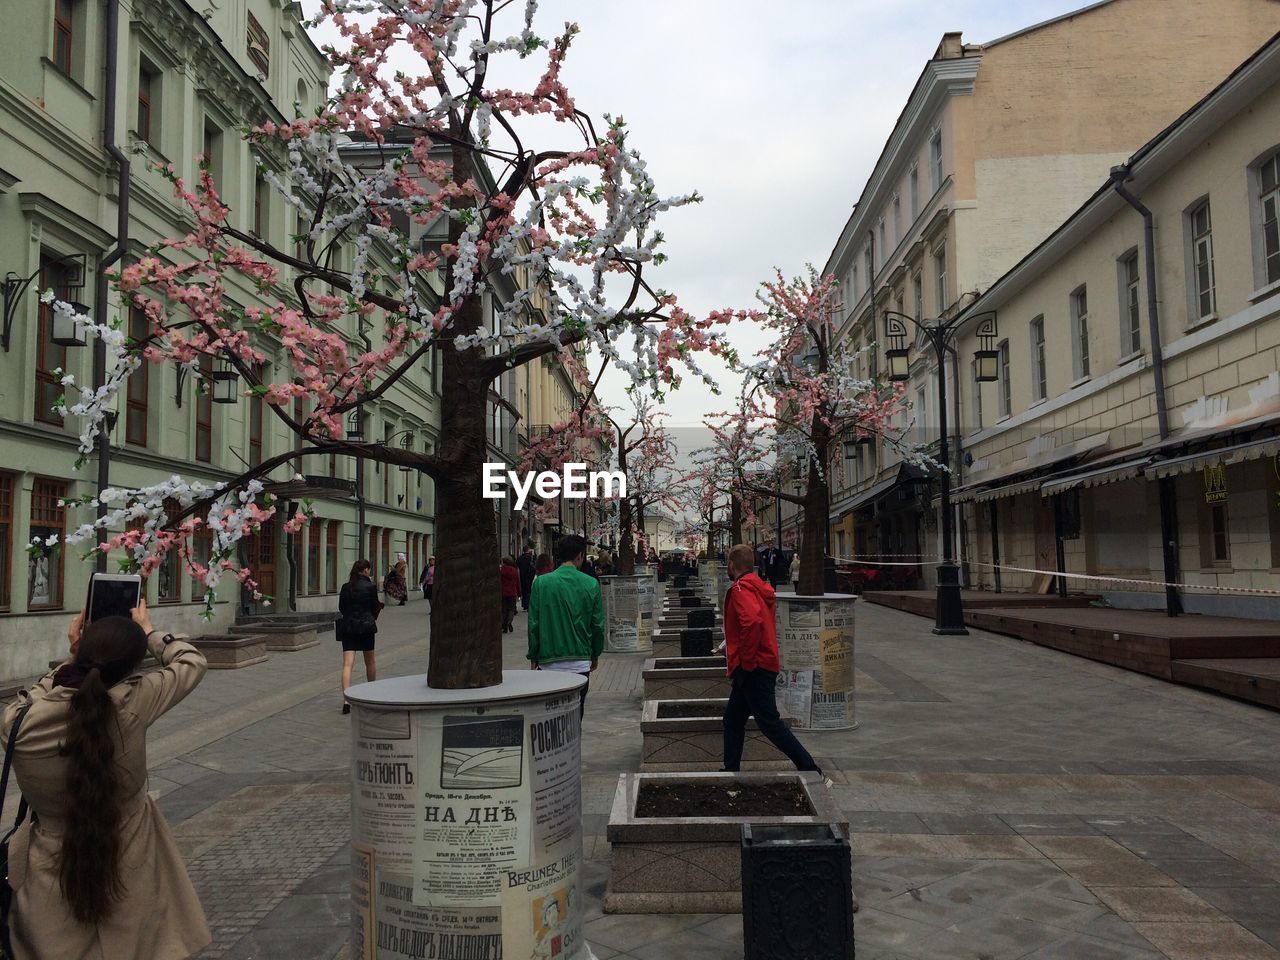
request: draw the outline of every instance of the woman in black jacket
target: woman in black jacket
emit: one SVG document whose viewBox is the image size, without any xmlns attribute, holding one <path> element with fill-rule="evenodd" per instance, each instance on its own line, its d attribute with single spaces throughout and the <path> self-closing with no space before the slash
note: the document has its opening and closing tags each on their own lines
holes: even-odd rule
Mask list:
<svg viewBox="0 0 1280 960">
<path fill-rule="evenodd" d="M 345 691 L 350 685 L 356 650 L 363 653 L 367 681 L 376 680 L 376 667 L 374 646 L 377 629 L 377 617 L 383 605 L 378 599 L 377 589 L 372 580 L 371 563 L 362 559 L 353 564 L 348 582 L 340 589 L 338 603 L 340 616 L 335 626 L 336 638 L 342 643 L 343 657 L 341 687 L 344 693 L 342 713 L 349 714 L 350 706 L 345 697 Z"/>
</svg>

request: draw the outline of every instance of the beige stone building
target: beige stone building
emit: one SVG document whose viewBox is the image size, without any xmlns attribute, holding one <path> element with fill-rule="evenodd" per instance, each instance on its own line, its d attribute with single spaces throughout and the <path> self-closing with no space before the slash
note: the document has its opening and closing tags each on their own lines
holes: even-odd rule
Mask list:
<svg viewBox="0 0 1280 960">
<path fill-rule="evenodd" d="M 1009 569 L 1073 572 L 1107 578 L 1178 582 L 1218 588 L 1280 590 L 1280 203 L 1280 43 L 1277 37 L 1128 159 L 1126 188 L 1151 214 L 1155 273 L 1151 296 L 1143 215 L 1114 189 L 1126 175 L 1098 178 L 1088 201 L 967 307 L 963 318 L 997 311 L 1001 378 L 962 395 L 981 409 L 961 419 L 967 478 L 957 497 L 966 512 L 966 551 L 972 581 L 991 587 L 998 555 L 1003 589 L 1027 589 L 1038 575 Z M 1187 590 L 1180 597 L 1187 610 L 1274 616 L 1280 609 L 1274 597 Z M 1102 593 L 1118 605 L 1160 605 L 1164 592 L 1114 580 L 1063 579 L 1073 589 Z M 966 324 L 958 353 L 968 357 L 979 344 Z M 1162 518 L 1160 485 L 1170 493 Z M 1173 543 L 1167 566 L 1161 545 Z"/>
<path fill-rule="evenodd" d="M 1108 170 L 1194 103 L 1280 29 L 1280 4 L 1267 0 L 1221 0 L 1209 17 L 1199 0 L 1108 0 L 984 44 L 967 44 L 958 33 L 947 33 L 923 70 L 823 269 L 841 280 L 845 336 L 865 349 L 865 373 L 883 374 L 884 310 L 924 319 L 954 316 L 1041 240 L 1095 190 Z M 904 465 L 892 447 L 867 446 L 835 473 L 839 481 L 833 494 L 830 549 L 839 556 L 937 555 L 937 513 L 929 506 L 928 479 Z M 913 411 L 894 426 L 909 442 L 937 443 L 937 365 L 921 341 L 911 341 L 911 378 L 905 389 Z M 979 409 L 969 352 L 962 352 L 946 366 L 952 436 L 963 435 L 997 416 L 993 394 Z M 963 462 L 952 463 L 956 482 L 964 482 Z"/>
</svg>

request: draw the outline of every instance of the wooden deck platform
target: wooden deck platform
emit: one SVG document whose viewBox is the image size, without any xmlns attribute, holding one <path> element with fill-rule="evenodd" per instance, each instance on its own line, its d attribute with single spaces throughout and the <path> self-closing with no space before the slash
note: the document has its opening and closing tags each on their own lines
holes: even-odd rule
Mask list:
<svg viewBox="0 0 1280 960">
<path fill-rule="evenodd" d="M 964 590 L 961 595 L 966 610 L 996 607 L 1009 608 L 1084 607 L 1099 598 L 1095 595 L 1081 594 L 1061 598 L 1055 594 L 1047 595 L 1016 593 L 999 593 L 977 590 Z M 866 590 L 861 596 L 868 601 L 923 616 L 933 617 L 935 613 L 936 590 L 887 591 Z"/>
<path fill-rule="evenodd" d="M 1169 618 L 1161 611 L 1110 609 L 1069 603 L 997 605 L 991 599 L 1027 596 L 973 592 L 965 592 L 965 621 L 968 626 L 1023 639 L 1037 644 L 1177 682 L 1198 686 L 1271 707 L 1280 707 L 1280 622 L 1196 615 Z M 932 602 L 923 606 L 912 598 L 909 602 L 892 602 L 885 604 L 930 618 L 934 615 Z M 867 593 L 864 598 L 873 603 L 904 596 Z"/>
</svg>

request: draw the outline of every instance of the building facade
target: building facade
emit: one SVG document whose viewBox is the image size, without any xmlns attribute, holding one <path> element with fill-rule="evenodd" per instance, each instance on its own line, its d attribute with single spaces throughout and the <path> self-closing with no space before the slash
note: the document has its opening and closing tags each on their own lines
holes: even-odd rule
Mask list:
<svg viewBox="0 0 1280 960">
<path fill-rule="evenodd" d="M 947 34 L 923 70 L 823 270 L 841 281 L 845 336 L 864 351 L 864 374 L 879 375 L 885 346 L 906 346 L 911 352 L 911 379 L 904 385 L 910 408 L 894 426 L 894 437 L 933 448 L 938 439 L 938 376 L 947 377 L 951 434 L 957 437 L 997 413 L 979 404 L 968 353 L 941 370 L 907 319 L 908 336 L 901 344 L 888 343 L 884 323 L 886 310 L 923 320 L 956 315 L 1087 198 L 1107 171 L 1202 96 L 1280 28 L 1280 6 L 1267 0 L 1228 0 L 1208 19 L 1196 0 L 1107 0 L 983 45 L 965 44 L 960 34 Z M 905 466 L 893 443 L 860 447 L 855 458 L 835 469 L 830 549 L 839 555 L 912 558 L 938 554 L 938 524 L 925 473 Z M 963 459 L 950 463 L 955 482 L 964 482 Z"/>
<path fill-rule="evenodd" d="M 986 421 L 967 420 L 961 441 L 969 464 L 966 483 L 956 496 L 966 514 L 966 550 L 973 582 L 994 588 L 997 563 L 1005 590 L 1045 589 L 1058 582 L 1042 573 L 1065 571 L 1099 579 L 1061 579 L 1070 589 L 1101 593 L 1118 606 L 1163 606 L 1164 591 L 1131 581 L 1196 584 L 1206 589 L 1181 591 L 1182 607 L 1201 612 L 1277 616 L 1280 604 L 1264 591 L 1280 591 L 1280 196 L 1280 39 L 1272 40 L 1181 118 L 1139 149 L 1111 179 L 1100 178 L 1090 199 L 965 310 L 967 315 L 998 312 L 1001 379 L 974 389 Z M 1151 215 L 1150 260 L 1142 214 L 1115 189 L 1118 181 Z M 979 344 L 967 325 L 958 352 L 968 356 Z M 1160 485 L 1170 492 L 1163 512 Z"/>
<path fill-rule="evenodd" d="M 51 288 L 92 308 L 96 317 L 136 323 L 112 293 L 97 298 L 99 265 L 121 238 L 119 168 L 107 147 L 116 144 L 130 165 L 122 261 L 127 264 L 164 238 L 185 233 L 191 222 L 152 164 L 169 162 L 190 182 L 204 157 L 236 224 L 286 246 L 298 214 L 267 186 L 238 131 L 248 123 L 279 122 L 313 111 L 327 94 L 328 65 L 302 29 L 300 4 L 268 0 L 220 0 L 200 13 L 183 0 L 118 0 L 118 28 L 109 47 L 111 0 L 34 0 L 16 6 L 0 39 L 0 271 L 6 275 L 4 346 L 0 365 L 0 680 L 36 676 L 65 651 L 65 624 L 81 607 L 92 565 L 60 550 L 29 557 L 24 549 L 31 539 L 67 530 L 87 518 L 59 501 L 97 492 L 94 463 L 75 469 L 78 423 L 62 421 L 49 410 L 61 391 L 53 371 L 59 367 L 90 383 L 93 351 L 54 345 L 38 292 Z M 246 546 L 247 559 L 273 604 L 256 610 L 229 585 L 218 599 L 212 624 L 201 621 L 202 591 L 173 559 L 152 576 L 146 590 L 158 622 L 175 631 L 220 632 L 239 614 L 334 609 L 337 591 L 357 556 L 370 556 L 379 575 L 403 552 L 415 578 L 432 548 L 434 497 L 427 476 L 326 455 L 275 472 L 268 478 L 283 499 L 311 499 L 316 516 L 293 538 L 272 522 Z M 176 473 L 210 483 L 227 480 L 298 442 L 259 398 L 217 404 L 174 368 L 149 364 L 131 380 L 112 431 L 109 482 L 115 486 L 142 486 Z M 365 413 L 365 431 L 399 444 L 430 445 L 438 433 L 438 373 L 432 360 Z M 115 76 L 114 120 L 108 124 L 107 84 L 108 73 Z M 353 323 L 345 333 L 356 350 L 369 333 Z M 232 290 L 236 303 L 257 304 L 253 288 Z"/>
</svg>

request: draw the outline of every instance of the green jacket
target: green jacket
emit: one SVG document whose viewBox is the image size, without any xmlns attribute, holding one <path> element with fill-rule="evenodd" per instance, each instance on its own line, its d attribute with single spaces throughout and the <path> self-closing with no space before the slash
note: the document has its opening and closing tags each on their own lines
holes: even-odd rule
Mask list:
<svg viewBox="0 0 1280 960">
<path fill-rule="evenodd" d="M 552 572 L 538 576 L 533 582 L 528 619 L 528 659 L 534 663 L 548 663 L 567 660 L 596 660 L 604 650 L 605 619 L 602 594 L 598 581 L 569 564 L 563 564 Z"/>
</svg>

